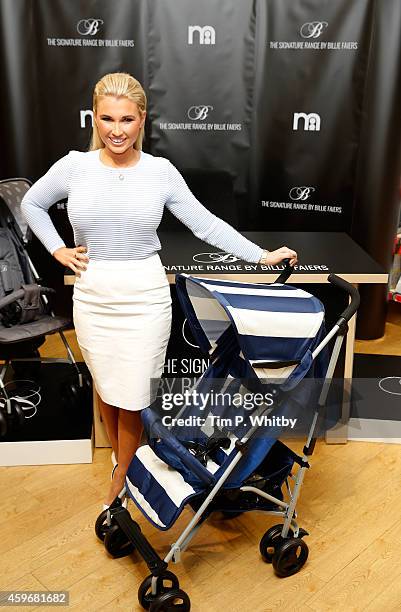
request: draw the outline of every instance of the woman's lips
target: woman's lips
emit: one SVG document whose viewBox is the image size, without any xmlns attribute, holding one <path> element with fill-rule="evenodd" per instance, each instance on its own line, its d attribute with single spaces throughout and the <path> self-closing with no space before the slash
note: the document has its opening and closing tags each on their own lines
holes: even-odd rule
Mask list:
<svg viewBox="0 0 401 612">
<path fill-rule="evenodd" d="M 114 139 L 110 137 L 109 136 L 109 140 L 116 146 L 118 146 L 124 143 L 126 139 Z"/>
</svg>

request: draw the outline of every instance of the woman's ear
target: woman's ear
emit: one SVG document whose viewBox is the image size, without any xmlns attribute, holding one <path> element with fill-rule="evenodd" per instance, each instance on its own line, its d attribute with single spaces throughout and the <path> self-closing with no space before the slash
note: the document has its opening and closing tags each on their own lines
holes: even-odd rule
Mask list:
<svg viewBox="0 0 401 612">
<path fill-rule="evenodd" d="M 146 119 L 146 113 L 147 115 L 146 111 L 142 111 L 141 116 L 141 120 L 140 127 L 143 127 L 144 124 Z"/>
</svg>

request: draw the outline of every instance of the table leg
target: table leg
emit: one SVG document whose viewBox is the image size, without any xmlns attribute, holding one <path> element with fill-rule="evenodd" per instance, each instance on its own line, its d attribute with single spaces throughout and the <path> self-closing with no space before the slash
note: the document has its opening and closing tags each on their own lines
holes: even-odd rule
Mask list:
<svg viewBox="0 0 401 612">
<path fill-rule="evenodd" d="M 350 406 L 352 386 L 353 366 L 354 350 L 356 326 L 356 313 L 349 322 L 348 327 L 348 332 L 346 337 L 345 346 L 344 380 L 341 419 L 332 429 L 326 431 L 325 441 L 329 444 L 346 444 L 348 440 L 348 423 L 350 415 Z M 356 288 L 359 286 L 354 284 Z"/>
</svg>

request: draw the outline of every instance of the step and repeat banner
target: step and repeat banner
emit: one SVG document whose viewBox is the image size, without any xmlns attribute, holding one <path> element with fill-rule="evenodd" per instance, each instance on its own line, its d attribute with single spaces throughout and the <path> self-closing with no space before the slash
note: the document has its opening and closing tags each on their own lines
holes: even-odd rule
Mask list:
<svg viewBox="0 0 401 612">
<path fill-rule="evenodd" d="M 0 98 L 2 152 L 1 177 L 22 176 L 34 181 L 70 149 L 87 150 L 90 141 L 92 121 L 92 91 L 97 80 L 107 72 L 128 71 L 142 82 L 148 94 L 149 105 L 144 150 L 170 159 L 179 169 L 204 171 L 206 182 L 211 171 L 220 171 L 233 183 L 232 222 L 241 230 L 343 231 L 348 233 L 388 270 L 397 215 L 401 138 L 401 69 L 400 60 L 401 4 L 399 0 L 207 0 L 119 0 L 118 5 L 108 0 L 65 2 L 61 0 L 2 0 L 0 6 L 2 94 Z M 66 210 L 61 204 L 51 212 L 62 234 L 72 241 Z M 57 264 L 38 248 L 44 278 L 54 276 Z M 58 305 L 63 310 L 71 307 L 65 298 Z"/>
</svg>

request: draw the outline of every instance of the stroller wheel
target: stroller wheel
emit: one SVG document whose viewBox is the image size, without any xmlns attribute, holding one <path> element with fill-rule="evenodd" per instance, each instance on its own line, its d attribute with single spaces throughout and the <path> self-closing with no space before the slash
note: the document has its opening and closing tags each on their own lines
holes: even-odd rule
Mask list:
<svg viewBox="0 0 401 612">
<path fill-rule="evenodd" d="M 282 541 L 286 541 L 281 538 L 281 534 L 283 525 L 278 524 L 268 529 L 261 539 L 260 543 L 259 548 L 261 555 L 266 562 L 271 563 L 276 549 Z M 293 532 L 291 527 L 288 532 L 288 537 L 293 537 Z"/>
<path fill-rule="evenodd" d="M 104 542 L 105 547 L 108 553 L 114 558 L 121 558 L 129 555 L 136 549 L 133 543 L 127 536 L 120 526 L 114 523 L 107 531 L 105 535 Z"/>
<path fill-rule="evenodd" d="M 17 400 L 13 399 L 11 400 L 12 404 L 12 409 L 13 413 L 14 423 L 19 428 L 24 426 L 25 424 L 25 417 L 24 412 L 20 405 L 19 405 Z"/>
<path fill-rule="evenodd" d="M 114 525 L 108 525 L 107 522 L 107 510 L 105 510 L 101 512 L 101 513 L 98 517 L 95 524 L 95 532 L 97 537 L 103 542 L 107 533 L 112 527 Z"/>
<path fill-rule="evenodd" d="M 77 408 L 80 406 L 79 401 L 79 397 L 80 391 L 78 385 L 73 382 L 64 382 L 61 388 L 61 395 L 65 406 L 69 408 L 74 407 L 72 408 Z"/>
<path fill-rule="evenodd" d="M 291 538 L 287 540 L 283 540 L 281 544 L 276 549 L 272 561 L 273 566 L 276 573 L 279 577 L 288 577 L 298 572 L 304 565 L 308 557 L 309 552 L 307 544 L 300 538 Z"/>
<path fill-rule="evenodd" d="M 157 577 L 156 590 L 156 595 L 152 595 L 151 590 L 152 574 L 146 577 L 141 584 L 138 590 L 138 600 L 140 604 L 145 610 L 149 610 L 151 605 L 156 599 L 160 595 L 173 591 L 179 590 L 179 582 L 177 576 L 168 570 L 167 570 Z M 166 585 L 165 582 L 170 582 L 170 585 Z"/>
<path fill-rule="evenodd" d="M 83 385 L 87 390 L 91 392 L 92 390 L 92 381 L 91 377 L 87 374 L 84 374 L 83 377 Z"/>
<path fill-rule="evenodd" d="M 172 612 L 175 610 L 178 612 L 188 612 L 190 609 L 190 600 L 187 594 L 183 590 L 179 589 L 174 589 L 155 598 L 150 607 L 150 612 Z"/>
</svg>

